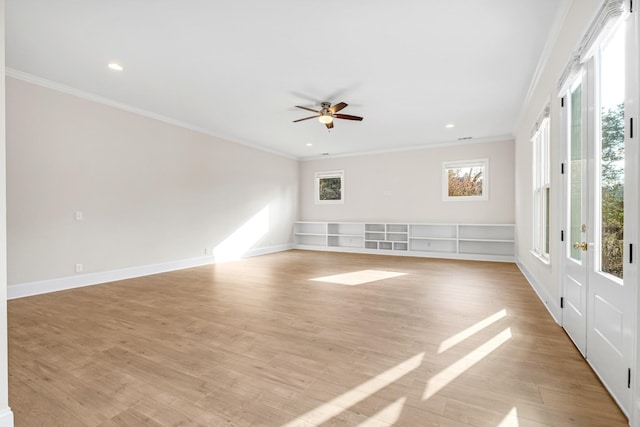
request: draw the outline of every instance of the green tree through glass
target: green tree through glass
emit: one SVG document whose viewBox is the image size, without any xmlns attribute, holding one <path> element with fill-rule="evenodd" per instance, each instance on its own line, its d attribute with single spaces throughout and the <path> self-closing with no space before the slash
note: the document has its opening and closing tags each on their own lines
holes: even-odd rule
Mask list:
<svg viewBox="0 0 640 427">
<path fill-rule="evenodd" d="M 333 177 L 329 178 L 319 178 L 319 200 L 325 200 L 338 201 L 342 199 L 341 182 L 342 181 L 340 177 Z"/>
<path fill-rule="evenodd" d="M 624 105 L 620 104 L 610 109 L 602 108 L 602 140 L 601 155 L 602 237 L 601 251 L 602 249 L 601 271 L 623 278 L 624 200 Z"/>
</svg>

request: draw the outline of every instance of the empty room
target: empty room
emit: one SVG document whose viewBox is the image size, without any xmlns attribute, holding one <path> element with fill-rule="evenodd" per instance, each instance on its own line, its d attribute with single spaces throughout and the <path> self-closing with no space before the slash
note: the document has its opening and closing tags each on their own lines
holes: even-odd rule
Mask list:
<svg viewBox="0 0 640 427">
<path fill-rule="evenodd" d="M 640 21 L 634 0 L 328 1 L 215 2 L 200 0 L 121 1 L 0 0 L 3 63 L 0 215 L 0 427 L 229 426 L 501 426 L 640 426 L 638 249 L 640 203 L 638 129 L 640 94 Z"/>
</svg>

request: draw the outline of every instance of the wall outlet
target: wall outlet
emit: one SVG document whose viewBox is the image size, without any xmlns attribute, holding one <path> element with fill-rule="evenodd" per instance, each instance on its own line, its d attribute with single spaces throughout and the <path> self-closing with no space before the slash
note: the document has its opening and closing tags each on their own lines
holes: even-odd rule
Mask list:
<svg viewBox="0 0 640 427">
<path fill-rule="evenodd" d="M 81 211 L 76 211 L 75 214 L 75 220 L 79 221 L 83 220 L 83 212 Z"/>
<path fill-rule="evenodd" d="M 83 264 L 75 264 L 75 272 L 78 273 L 82 272 L 83 270 Z"/>
<path fill-rule="evenodd" d="M 205 255 L 211 255 L 211 249 L 207 247 L 205 247 L 204 252 Z"/>
</svg>

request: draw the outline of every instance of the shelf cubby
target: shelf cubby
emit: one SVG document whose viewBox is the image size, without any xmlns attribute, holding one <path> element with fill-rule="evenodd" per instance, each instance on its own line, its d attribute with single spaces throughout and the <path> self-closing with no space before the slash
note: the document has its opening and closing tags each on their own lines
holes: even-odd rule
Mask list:
<svg viewBox="0 0 640 427">
<path fill-rule="evenodd" d="M 470 240 L 460 240 L 459 245 L 459 253 L 464 254 L 472 254 L 493 255 L 504 256 L 513 255 L 514 249 L 514 242 L 502 241 L 492 241 Z"/>
<path fill-rule="evenodd" d="M 459 239 L 464 240 L 474 240 L 487 241 L 491 240 L 508 241 L 514 241 L 515 231 L 514 227 L 511 225 L 465 225 L 459 225 Z"/>
<path fill-rule="evenodd" d="M 294 229 L 296 234 L 306 234 L 327 235 L 327 223 L 315 222 L 297 222 Z"/>
<path fill-rule="evenodd" d="M 398 242 L 406 242 L 408 239 L 408 235 L 407 233 L 403 233 L 387 232 L 386 235 L 386 239 L 387 241 Z"/>
<path fill-rule="evenodd" d="M 410 243 L 409 250 L 414 251 L 428 252 L 453 253 L 453 254 L 457 253 L 457 241 L 454 239 L 450 240 L 440 239 L 431 239 L 421 238 L 417 239 L 411 238 Z"/>
<path fill-rule="evenodd" d="M 352 236 L 332 235 L 328 235 L 328 245 L 334 247 L 357 248 L 363 248 L 363 240 L 361 236 Z"/>
<path fill-rule="evenodd" d="M 407 251 L 408 249 L 408 244 L 405 242 L 394 242 L 393 245 L 393 249 L 396 250 L 403 251 Z"/>
<path fill-rule="evenodd" d="M 385 232 L 385 224 L 365 224 L 365 231 L 368 232 L 368 231 L 375 232 Z"/>
<path fill-rule="evenodd" d="M 351 223 L 328 223 L 328 235 L 341 235 L 358 236 L 362 236 L 364 228 L 363 224 Z"/>
<path fill-rule="evenodd" d="M 385 240 L 385 233 L 383 232 L 366 232 L 365 230 L 365 240 L 372 240 L 374 241 Z"/>
<path fill-rule="evenodd" d="M 386 229 L 387 233 L 408 233 L 408 224 L 386 224 Z"/>
<path fill-rule="evenodd" d="M 410 237 L 416 238 L 457 239 L 457 225 L 453 224 L 411 224 L 409 230 Z"/>
</svg>

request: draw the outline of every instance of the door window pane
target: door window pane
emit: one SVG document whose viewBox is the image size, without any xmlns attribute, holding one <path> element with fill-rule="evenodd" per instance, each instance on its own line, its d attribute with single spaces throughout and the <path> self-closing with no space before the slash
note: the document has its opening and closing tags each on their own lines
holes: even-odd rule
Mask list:
<svg viewBox="0 0 640 427">
<path fill-rule="evenodd" d="M 608 273 L 620 278 L 623 278 L 624 202 L 624 103 L 625 61 L 624 57 L 625 45 L 625 33 L 624 26 L 615 32 L 609 41 L 601 47 L 600 58 L 600 141 L 599 172 L 600 192 L 599 215 L 601 219 L 600 230 L 600 268 L 602 272 Z"/>
<path fill-rule="evenodd" d="M 570 257 L 577 261 L 582 261 L 582 249 L 574 247 L 573 243 L 578 243 L 582 242 L 582 226 L 583 222 L 582 213 L 582 184 L 583 164 L 582 141 L 582 84 L 580 83 L 571 91 L 570 100 L 570 157 L 571 161 L 570 166 L 570 246 Z"/>
</svg>

